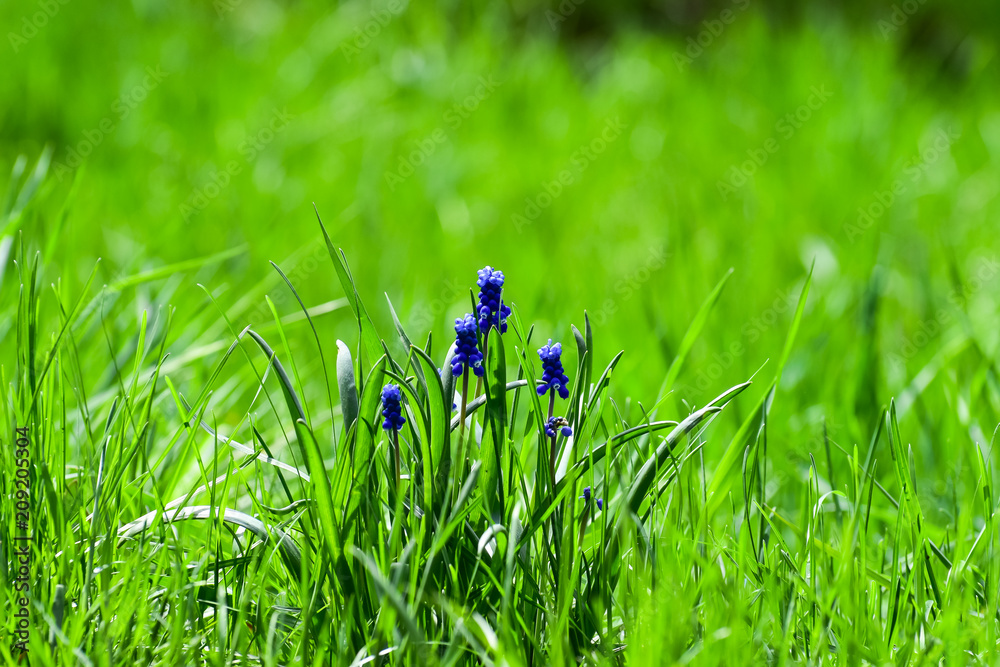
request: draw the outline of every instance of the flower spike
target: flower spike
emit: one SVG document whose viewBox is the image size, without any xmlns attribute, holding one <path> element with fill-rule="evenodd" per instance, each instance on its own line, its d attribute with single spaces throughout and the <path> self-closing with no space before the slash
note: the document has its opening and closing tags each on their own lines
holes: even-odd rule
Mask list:
<svg viewBox="0 0 1000 667">
<path fill-rule="evenodd" d="M 568 437 L 572 435 L 572 430 L 567 419 L 564 417 L 555 417 L 555 416 L 548 419 L 545 426 L 545 432 L 548 437 L 552 438 L 556 437 L 557 431 L 561 432 L 563 436 Z"/>
<path fill-rule="evenodd" d="M 399 430 L 406 423 L 406 419 L 402 414 L 402 404 L 401 406 L 402 393 L 399 386 L 391 383 L 384 386 L 381 395 L 382 404 L 383 408 L 381 413 L 385 420 L 382 426 L 385 431 Z"/>
<path fill-rule="evenodd" d="M 478 310 L 478 325 L 484 336 L 488 335 L 489 331 L 492 327 L 497 327 L 502 335 L 507 332 L 507 320 L 512 310 L 504 304 L 502 297 L 502 290 L 505 278 L 501 270 L 494 270 L 490 265 L 478 271 L 477 284 L 480 288 Z"/>
<path fill-rule="evenodd" d="M 583 494 L 579 497 L 585 501 L 585 505 L 589 505 L 591 501 L 592 497 L 592 492 L 590 486 L 586 486 L 583 490 Z M 596 503 L 598 510 L 603 510 L 603 498 L 596 499 Z"/>
<path fill-rule="evenodd" d="M 463 375 L 465 368 L 469 366 L 477 377 L 483 377 L 485 370 L 482 363 L 483 356 L 478 347 L 477 335 L 478 331 L 477 322 L 473 315 L 468 314 L 463 318 L 459 318 L 455 320 L 456 339 L 455 344 L 455 353 L 451 360 L 453 376 L 459 376 Z"/>
<path fill-rule="evenodd" d="M 542 384 L 538 386 L 537 393 L 542 396 L 550 390 L 557 391 L 560 397 L 564 399 L 569 398 L 569 391 L 568 387 L 569 379 L 564 371 L 561 360 L 562 349 L 560 343 L 553 344 L 550 338 L 548 344 L 539 349 L 538 353 L 542 361 L 543 369 Z"/>
</svg>

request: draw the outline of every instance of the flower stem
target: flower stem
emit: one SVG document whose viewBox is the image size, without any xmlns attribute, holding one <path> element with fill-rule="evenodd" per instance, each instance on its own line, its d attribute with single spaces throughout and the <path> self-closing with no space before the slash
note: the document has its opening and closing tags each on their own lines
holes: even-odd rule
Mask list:
<svg viewBox="0 0 1000 667">
<path fill-rule="evenodd" d="M 581 519 L 578 544 L 582 547 L 584 540 L 586 529 L 588 525 L 590 516 L 590 512 L 589 501 L 585 506 Z"/>
<path fill-rule="evenodd" d="M 487 347 L 487 336 L 484 336 L 482 345 L 483 363 L 485 367 L 488 364 Z M 475 390 L 471 398 L 474 399 L 478 396 L 483 385 L 484 377 L 478 377 Z"/>
<path fill-rule="evenodd" d="M 456 462 L 456 478 L 457 484 L 456 489 L 460 486 L 464 470 L 465 448 L 465 430 L 468 398 L 469 378 L 469 368 L 463 374 L 463 381 L 460 410 L 460 419 L 458 453 L 458 459 Z"/>
<path fill-rule="evenodd" d="M 392 429 L 392 441 L 394 450 L 395 468 L 395 477 L 397 493 L 399 493 L 401 489 L 401 467 L 398 431 L 397 429 Z"/>
<path fill-rule="evenodd" d="M 554 491 L 555 487 L 556 447 L 557 432 L 551 437 L 550 454 L 550 477 Z M 554 415 L 555 402 L 556 396 L 556 390 L 552 389 L 550 392 L 550 397 L 548 413 L 548 419 L 551 420 Z"/>
</svg>

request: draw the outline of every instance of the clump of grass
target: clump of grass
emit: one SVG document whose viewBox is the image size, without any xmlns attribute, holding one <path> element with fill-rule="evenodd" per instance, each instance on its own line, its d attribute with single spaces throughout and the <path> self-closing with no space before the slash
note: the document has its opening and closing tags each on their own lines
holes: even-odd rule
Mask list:
<svg viewBox="0 0 1000 667">
<path fill-rule="evenodd" d="M 715 418 L 751 386 L 743 381 L 684 414 L 665 414 L 676 379 L 729 275 L 705 298 L 652 404 L 622 408 L 611 389 L 622 352 L 603 360 L 586 316 L 556 367 L 551 347 L 536 361 L 537 337 L 516 307 L 516 280 L 503 286 L 504 325 L 489 312 L 474 325 L 482 375 L 455 363 L 454 348 L 404 328 L 390 305 L 394 336 L 377 333 L 343 254 L 320 225 L 358 335 L 350 344 L 337 340 L 335 357 L 325 329 L 299 299 L 317 351 L 288 350 L 285 321 L 276 315 L 270 329 L 235 328 L 221 310 L 226 329 L 175 315 L 126 309 L 102 317 L 109 291 L 42 289 L 44 264 L 18 243 L 16 295 L 8 300 L 15 359 L 2 365 L 4 433 L 25 430 L 30 472 L 31 664 L 562 664 L 788 662 L 842 663 L 962 660 L 987 655 L 996 646 L 997 599 L 993 478 L 988 456 L 977 450 L 977 503 L 961 506 L 954 535 L 935 529 L 917 499 L 914 455 L 901 438 L 893 404 L 884 409 L 867 449 L 842 450 L 825 440 L 825 475 L 813 459 L 797 507 L 776 508 L 768 463 L 768 421 L 809 295 L 808 277 L 772 377 L 711 470 L 703 462 Z M 17 501 L 7 486 L 0 502 L 0 599 L 11 609 Z M 833 453 L 847 465 L 847 478 L 834 479 Z M 199 350 L 173 366 L 167 351 Z M 2 448 L 5 471 L 17 467 L 12 448 Z M 203 374 L 192 373 L 212 354 L 222 355 Z M 565 416 L 555 414 L 556 395 L 565 395 Z M 124 282 L 139 286 L 153 279 L 146 274 Z"/>
<path fill-rule="evenodd" d="M 574 333 L 577 354 L 571 389 L 545 366 L 553 400 L 545 406 L 533 350 L 534 331 L 504 304 L 484 329 L 471 317 L 473 344 L 486 354 L 457 361 L 455 346 L 414 345 L 396 317 L 396 340 L 387 342 L 376 332 L 351 278 L 347 260 L 322 230 L 359 330 L 355 349 L 338 341 L 335 367 L 340 402 L 318 412 L 302 394 L 305 369 L 327 375 L 322 331 L 305 312 L 320 351 L 317 365 L 278 353 L 269 338 L 285 341 L 284 324 L 275 318 L 276 337 L 231 329 L 231 344 L 194 400 L 164 372 L 170 318 L 160 321 L 153 342 L 143 313 L 139 323 L 129 379 L 119 367 L 110 405 L 98 416 L 74 370 L 82 364 L 76 339 L 101 296 L 88 297 L 88 285 L 73 307 L 54 294 L 63 328 L 40 353 L 38 265 L 21 245 L 17 365 L 5 411 L 6 424 L 28 427 L 32 439 L 35 555 L 48 581 L 36 580 L 37 615 L 52 637 L 34 634 L 31 651 L 95 662 L 106 647 L 113 663 L 129 658 L 169 663 L 250 660 L 276 665 L 326 654 L 339 660 L 532 661 L 610 658 L 628 646 L 630 592 L 653 565 L 655 549 L 649 537 L 661 495 L 676 483 L 697 452 L 710 422 L 748 383 L 739 384 L 679 422 L 656 419 L 657 408 L 630 424 L 608 398 L 619 354 L 596 376 L 590 321 Z M 242 420 L 224 427 L 208 411 L 213 392 L 238 352 L 257 378 L 256 396 Z M 550 421 L 557 391 L 569 405 L 557 433 Z M 66 600 L 57 622 L 48 604 L 57 586 Z M 253 415 L 257 404 L 267 405 L 267 416 Z M 590 489 L 607 500 L 591 503 Z M 395 408 L 400 418 L 381 420 Z"/>
</svg>

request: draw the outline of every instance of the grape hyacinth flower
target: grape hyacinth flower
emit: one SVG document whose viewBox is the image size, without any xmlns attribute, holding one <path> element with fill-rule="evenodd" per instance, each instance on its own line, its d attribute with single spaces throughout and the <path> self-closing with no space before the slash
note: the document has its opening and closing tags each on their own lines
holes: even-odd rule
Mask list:
<svg viewBox="0 0 1000 667">
<path fill-rule="evenodd" d="M 568 437 L 572 435 L 572 430 L 567 419 L 564 417 L 550 417 L 545 426 L 545 432 L 548 437 L 552 438 L 556 437 L 557 430 L 561 431 L 563 436 Z"/>
<path fill-rule="evenodd" d="M 592 509 L 592 495 L 590 485 L 583 488 L 583 494 L 579 497 L 585 501 L 580 523 L 579 539 L 581 544 L 584 542 L 585 532 L 590 522 Z M 603 498 L 596 499 L 597 511 L 603 511 Z"/>
<path fill-rule="evenodd" d="M 570 380 L 564 372 L 561 360 L 562 349 L 560 343 L 553 344 L 550 338 L 548 344 L 539 349 L 538 353 L 542 361 L 543 369 L 542 384 L 537 387 L 537 394 L 543 395 L 551 389 L 554 392 L 558 391 L 559 396 L 564 399 L 568 398 L 569 394 L 568 384 Z"/>
<path fill-rule="evenodd" d="M 580 497 L 585 500 L 585 504 L 589 506 L 592 496 L 591 492 L 591 488 L 592 487 L 588 486 L 583 488 L 583 495 Z M 597 506 L 599 510 L 603 510 L 603 499 L 599 497 L 596 501 Z"/>
<path fill-rule="evenodd" d="M 503 303 L 502 296 L 502 290 L 505 278 L 503 273 L 499 270 L 494 270 L 490 265 L 478 271 L 477 283 L 480 288 L 478 309 L 479 321 L 479 327 L 485 337 L 492 327 L 497 327 L 502 335 L 507 332 L 507 319 L 511 312 L 510 308 Z"/>
<path fill-rule="evenodd" d="M 384 386 L 381 395 L 382 404 L 383 408 L 381 413 L 385 420 L 382 426 L 384 430 L 389 431 L 398 430 L 406 423 L 406 419 L 402 414 L 402 409 L 401 405 L 402 393 L 399 386 L 391 383 Z"/>
<path fill-rule="evenodd" d="M 462 318 L 456 319 L 455 324 L 456 339 L 453 347 L 454 353 L 451 360 L 453 376 L 463 376 L 459 417 L 460 427 L 459 431 L 458 450 L 459 454 L 455 466 L 456 480 L 461 480 L 464 473 L 465 461 L 465 434 L 467 407 L 469 395 L 469 374 L 464 373 L 466 368 L 471 368 L 472 372 L 480 378 L 484 376 L 483 355 L 478 347 L 478 324 L 476 318 L 471 314 L 467 314 Z"/>
<path fill-rule="evenodd" d="M 458 318 L 455 322 L 456 339 L 455 344 L 455 353 L 451 360 L 453 376 L 463 375 L 465 367 L 470 367 L 477 377 L 482 377 L 484 373 L 484 368 L 482 364 L 483 356 L 478 348 L 477 333 L 477 322 L 473 315 L 468 314 L 463 318 Z"/>
<path fill-rule="evenodd" d="M 384 386 L 381 395 L 381 399 L 383 408 L 381 413 L 385 420 L 382 425 L 383 429 L 391 435 L 393 450 L 396 484 L 397 490 L 400 486 L 401 476 L 401 467 L 399 441 L 399 429 L 407 422 L 402 413 L 402 394 L 401 389 L 398 385 L 390 383 Z"/>
</svg>

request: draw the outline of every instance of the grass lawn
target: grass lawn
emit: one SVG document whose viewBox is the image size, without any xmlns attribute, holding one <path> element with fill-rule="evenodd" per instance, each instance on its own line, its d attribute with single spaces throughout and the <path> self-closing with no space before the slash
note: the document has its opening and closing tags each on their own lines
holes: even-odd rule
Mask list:
<svg viewBox="0 0 1000 667">
<path fill-rule="evenodd" d="M 837 11 L 811 2 L 794 11 L 737 0 L 701 7 L 681 29 L 668 29 L 638 4 L 499 2 L 477 8 L 404 2 L 325 4 L 241 0 L 172 4 L 143 0 L 126 5 L 8 4 L 0 8 L 7 42 L 0 90 L 0 410 L 0 600 L 5 664 L 164 665 L 995 664 L 998 652 L 1000 569 L 995 434 L 1000 422 L 1000 236 L 1000 79 L 995 10 L 917 2 Z"/>
</svg>

